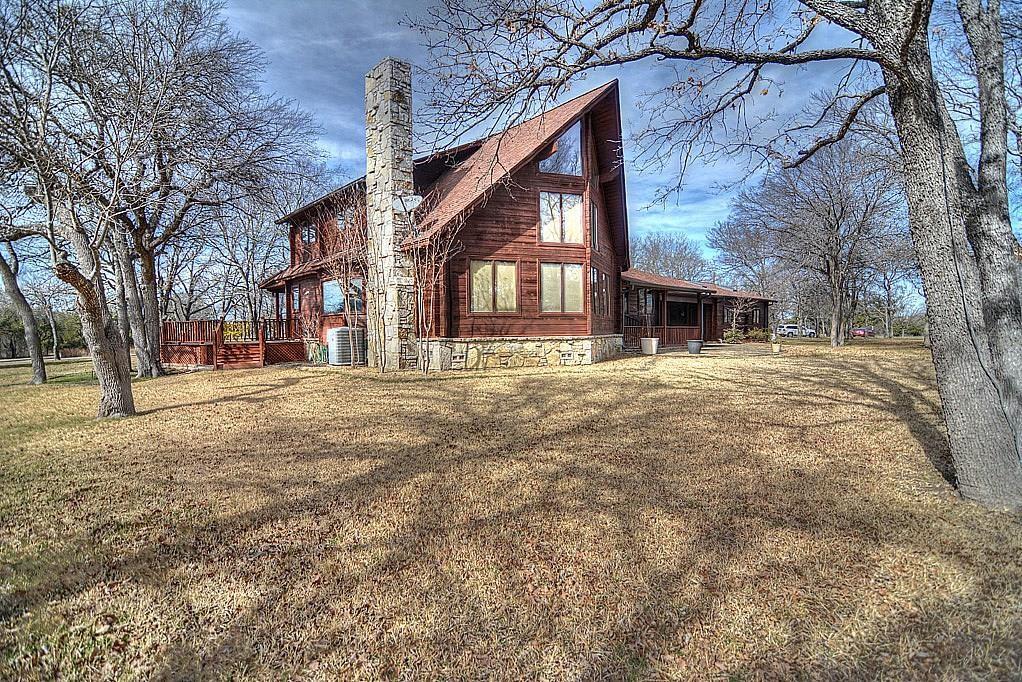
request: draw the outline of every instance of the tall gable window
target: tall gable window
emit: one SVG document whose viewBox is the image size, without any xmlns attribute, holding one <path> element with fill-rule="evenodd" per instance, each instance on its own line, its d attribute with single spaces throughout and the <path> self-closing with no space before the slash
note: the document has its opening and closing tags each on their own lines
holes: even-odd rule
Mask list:
<svg viewBox="0 0 1022 682">
<path fill-rule="evenodd" d="M 583 198 L 580 194 L 540 192 L 540 241 L 583 244 Z"/>
<path fill-rule="evenodd" d="M 551 313 L 581 313 L 583 309 L 583 285 L 582 264 L 574 263 L 540 263 L 541 312 Z"/>
<path fill-rule="evenodd" d="M 476 313 L 512 313 L 517 311 L 517 266 L 516 262 L 482 260 L 472 260 L 470 263 L 471 289 L 470 311 Z"/>
<path fill-rule="evenodd" d="M 576 122 L 552 144 L 548 155 L 539 162 L 539 172 L 578 176 L 582 176 L 581 131 L 581 122 Z"/>
</svg>

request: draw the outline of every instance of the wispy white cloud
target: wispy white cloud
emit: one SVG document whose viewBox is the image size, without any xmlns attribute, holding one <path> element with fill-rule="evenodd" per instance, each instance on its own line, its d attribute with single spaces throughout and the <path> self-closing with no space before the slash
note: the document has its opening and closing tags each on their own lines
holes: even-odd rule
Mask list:
<svg viewBox="0 0 1022 682">
<path fill-rule="evenodd" d="M 420 13 L 424 4 L 420 0 L 326 1 L 260 0 L 228 0 L 226 11 L 231 27 L 263 49 L 267 58 L 265 87 L 293 100 L 312 114 L 323 130 L 320 148 L 355 175 L 364 171 L 363 75 L 381 59 L 392 55 L 424 66 L 427 58 L 417 34 L 399 23 L 406 15 Z M 702 242 L 715 223 L 725 218 L 736 187 L 748 171 L 738 163 L 709 166 L 696 162 L 690 170 L 684 190 L 665 204 L 650 206 L 657 189 L 674 181 L 669 173 L 639 172 L 627 137 L 640 128 L 644 118 L 637 105 L 642 94 L 674 81 L 674 71 L 659 63 L 648 61 L 593 73 L 577 86 L 573 95 L 614 78 L 619 78 L 626 138 L 626 165 L 630 223 L 633 233 L 655 230 L 676 231 Z M 753 105 L 765 112 L 770 109 L 782 117 L 798 112 L 810 92 L 835 81 L 841 65 L 826 64 L 800 69 L 775 69 L 771 73 L 776 82 L 772 94 Z M 786 90 L 797 88 L 800 96 Z"/>
</svg>

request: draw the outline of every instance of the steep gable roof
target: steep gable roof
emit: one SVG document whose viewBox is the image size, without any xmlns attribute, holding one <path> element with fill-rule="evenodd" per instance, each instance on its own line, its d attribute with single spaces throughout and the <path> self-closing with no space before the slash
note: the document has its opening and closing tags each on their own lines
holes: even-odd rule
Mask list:
<svg viewBox="0 0 1022 682">
<path fill-rule="evenodd" d="M 617 96 L 617 81 L 615 80 L 577 97 L 542 114 L 485 139 L 477 150 L 462 162 L 439 178 L 429 191 L 433 199 L 424 214 L 416 216 L 422 229 L 418 236 L 408 241 L 408 246 L 424 241 L 460 216 L 464 216 L 485 199 L 488 193 L 497 185 L 506 180 L 534 156 L 557 139 L 566 130 L 597 104 L 612 94 Z"/>
<path fill-rule="evenodd" d="M 546 148 L 587 113 L 599 107 L 602 129 L 597 152 L 600 167 L 607 171 L 607 177 L 600 177 L 617 241 L 618 253 L 623 269 L 628 264 L 627 207 L 621 147 L 621 125 L 618 82 L 613 80 L 519 124 L 488 137 L 461 144 L 414 160 L 413 171 L 417 191 L 429 197 L 416 216 L 420 229 L 419 234 L 405 241 L 404 247 L 410 248 L 424 241 L 460 218 L 464 218 L 485 201 L 489 193 Z M 294 221 L 313 208 L 337 196 L 352 186 L 364 186 L 364 175 L 277 219 L 277 224 Z"/>
</svg>

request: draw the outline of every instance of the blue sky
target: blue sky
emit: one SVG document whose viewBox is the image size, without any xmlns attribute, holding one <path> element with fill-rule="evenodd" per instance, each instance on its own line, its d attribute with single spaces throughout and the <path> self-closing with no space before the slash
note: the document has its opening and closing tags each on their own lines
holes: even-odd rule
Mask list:
<svg viewBox="0 0 1022 682">
<path fill-rule="evenodd" d="M 232 28 L 264 50 L 267 60 L 265 87 L 302 105 L 324 130 L 320 141 L 323 150 L 353 178 L 364 173 L 363 75 L 382 58 L 392 55 L 423 67 L 429 61 L 416 33 L 400 24 L 405 15 L 419 13 L 424 3 L 414 0 L 228 0 L 225 11 Z M 704 244 L 705 233 L 718 221 L 726 217 L 732 193 L 719 188 L 723 183 L 732 186 L 746 173 L 741 164 L 696 165 L 689 174 L 684 191 L 666 204 L 648 208 L 656 189 L 671 180 L 653 173 L 639 173 L 634 167 L 627 135 L 642 124 L 642 116 L 635 106 L 639 96 L 665 78 L 663 67 L 649 61 L 591 74 L 572 94 L 590 89 L 613 78 L 620 79 L 624 124 L 630 223 L 633 235 L 654 229 L 681 232 Z M 775 69 L 775 88 L 784 88 L 786 80 L 804 96 L 787 95 L 764 103 L 773 108 L 801 108 L 810 92 L 835 81 L 843 64 L 819 64 L 799 70 Z"/>
<path fill-rule="evenodd" d="M 395 56 L 425 66 L 428 58 L 419 44 L 419 35 L 399 24 L 403 16 L 418 11 L 422 3 L 405 0 L 389 0 L 332 2 L 324 0 L 285 1 L 229 0 L 225 12 L 232 28 L 264 50 L 267 60 L 265 87 L 295 101 L 312 114 L 323 130 L 320 146 L 353 177 L 364 173 L 363 75 L 384 56 Z M 730 195 L 714 186 L 741 176 L 742 168 L 697 168 L 692 174 L 684 192 L 666 205 L 647 208 L 657 188 L 666 182 L 662 176 L 637 173 L 629 163 L 627 175 L 630 223 L 633 234 L 649 230 L 678 231 L 702 242 L 707 231 L 727 214 Z M 595 73 L 577 87 L 574 95 L 617 77 L 620 81 L 626 137 L 642 121 L 635 106 L 638 96 L 653 83 L 656 76 L 649 63 Z M 626 162 L 631 160 L 626 138 Z"/>
</svg>

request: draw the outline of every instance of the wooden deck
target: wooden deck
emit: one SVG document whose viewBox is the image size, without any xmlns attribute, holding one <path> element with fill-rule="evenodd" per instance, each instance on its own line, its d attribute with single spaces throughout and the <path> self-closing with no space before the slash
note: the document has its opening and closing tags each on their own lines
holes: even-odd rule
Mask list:
<svg viewBox="0 0 1022 682">
<path fill-rule="evenodd" d="M 305 361 L 305 342 L 288 319 L 264 319 L 254 324 L 250 321 L 202 320 L 176 321 L 164 321 L 161 331 L 161 359 L 164 363 L 195 366 L 211 366 L 214 370 L 223 369 L 250 368 L 283 363 Z"/>
</svg>

